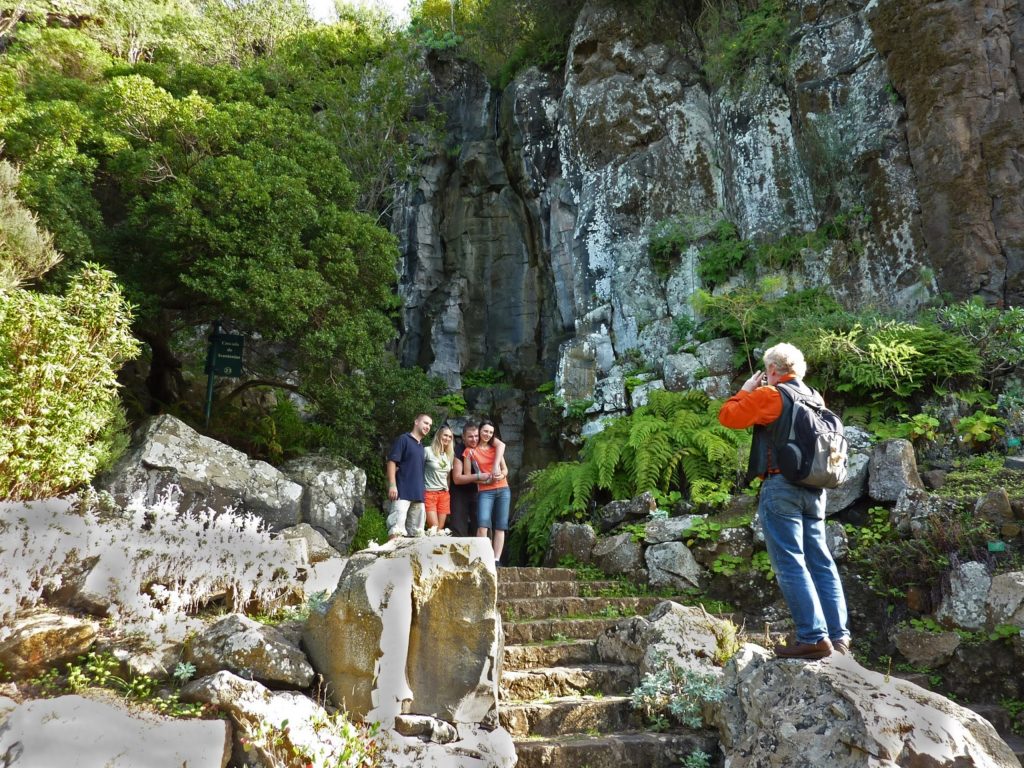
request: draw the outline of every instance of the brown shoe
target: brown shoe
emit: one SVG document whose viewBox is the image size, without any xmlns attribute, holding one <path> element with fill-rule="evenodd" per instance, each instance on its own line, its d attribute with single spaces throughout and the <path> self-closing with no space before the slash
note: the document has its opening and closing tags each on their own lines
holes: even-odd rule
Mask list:
<svg viewBox="0 0 1024 768">
<path fill-rule="evenodd" d="M 819 659 L 827 657 L 832 653 L 833 646 L 827 637 L 815 643 L 811 644 L 794 641 L 776 645 L 774 649 L 776 657 L 787 659 Z"/>
<path fill-rule="evenodd" d="M 850 655 L 850 643 L 851 641 L 849 637 L 845 637 L 832 641 L 834 650 L 841 654 L 846 655 Z"/>
</svg>

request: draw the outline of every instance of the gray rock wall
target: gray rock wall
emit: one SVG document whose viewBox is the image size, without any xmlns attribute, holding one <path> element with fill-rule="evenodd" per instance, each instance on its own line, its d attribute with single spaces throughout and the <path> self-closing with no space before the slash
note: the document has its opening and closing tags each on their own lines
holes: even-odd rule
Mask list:
<svg viewBox="0 0 1024 768">
<path fill-rule="evenodd" d="M 852 213 L 853 237 L 805 254 L 789 276 L 791 288 L 824 286 L 844 303 L 916 307 L 941 288 L 961 297 L 979 291 L 994 301 L 1019 302 L 1024 211 L 1018 190 L 1024 132 L 1017 79 L 1012 75 L 1022 24 L 1017 4 L 982 12 L 980 0 L 955 6 L 887 0 L 858 7 L 831 1 L 793 4 L 792 51 L 785 68 L 759 63 L 727 86 L 711 87 L 702 71 L 701 42 L 684 24 L 669 42 L 654 40 L 622 8 L 595 0 L 583 8 L 572 33 L 564 71 L 553 75 L 528 70 L 499 93 L 470 65 L 439 57 L 429 59 L 438 101 L 448 116 L 446 144 L 400 197 L 394 221 L 403 255 L 400 280 L 404 309 L 403 360 L 425 366 L 458 390 L 465 370 L 502 367 L 525 392 L 552 378 L 565 399 L 597 399 L 617 360 L 634 348 L 657 370 L 672 350 L 674 321 L 694 314 L 688 299 L 700 285 L 696 270 L 699 248 L 691 247 L 665 268 L 654 269 L 647 248 L 659 222 L 684 222 L 697 243 L 722 218 L 735 222 L 744 238 L 771 238 L 815 230 L 838 213 Z M 615 411 L 604 403 L 594 413 Z"/>
</svg>

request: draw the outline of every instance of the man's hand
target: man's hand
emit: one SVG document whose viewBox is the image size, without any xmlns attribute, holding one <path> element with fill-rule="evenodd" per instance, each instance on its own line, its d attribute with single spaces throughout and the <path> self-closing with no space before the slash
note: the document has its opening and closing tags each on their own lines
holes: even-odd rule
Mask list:
<svg viewBox="0 0 1024 768">
<path fill-rule="evenodd" d="M 388 496 L 389 500 L 394 501 L 398 499 L 398 492 L 396 487 L 390 487 L 388 491 Z"/>
<path fill-rule="evenodd" d="M 752 392 L 757 388 L 762 385 L 762 378 L 764 375 L 763 371 L 757 369 L 745 382 L 741 387 L 742 391 Z"/>
</svg>

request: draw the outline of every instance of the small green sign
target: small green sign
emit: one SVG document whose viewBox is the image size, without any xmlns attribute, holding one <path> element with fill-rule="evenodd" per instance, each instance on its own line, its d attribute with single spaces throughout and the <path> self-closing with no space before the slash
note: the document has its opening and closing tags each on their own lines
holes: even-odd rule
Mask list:
<svg viewBox="0 0 1024 768">
<path fill-rule="evenodd" d="M 210 344 L 207 361 L 206 373 L 226 377 L 242 377 L 242 358 L 244 339 L 243 335 L 215 333 L 210 335 Z"/>
<path fill-rule="evenodd" d="M 1002 541 L 988 541 L 987 547 L 989 552 L 994 553 L 1001 553 L 1006 551 L 1006 543 Z"/>
</svg>

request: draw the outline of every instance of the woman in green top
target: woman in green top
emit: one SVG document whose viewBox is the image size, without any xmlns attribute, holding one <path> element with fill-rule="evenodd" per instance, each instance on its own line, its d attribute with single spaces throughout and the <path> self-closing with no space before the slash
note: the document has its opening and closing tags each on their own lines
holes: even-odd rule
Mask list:
<svg viewBox="0 0 1024 768">
<path fill-rule="evenodd" d="M 431 445 L 425 448 L 425 467 L 424 472 L 426 529 L 443 529 L 450 510 L 449 482 L 454 460 L 454 433 L 448 426 L 444 425 L 436 432 Z"/>
</svg>

